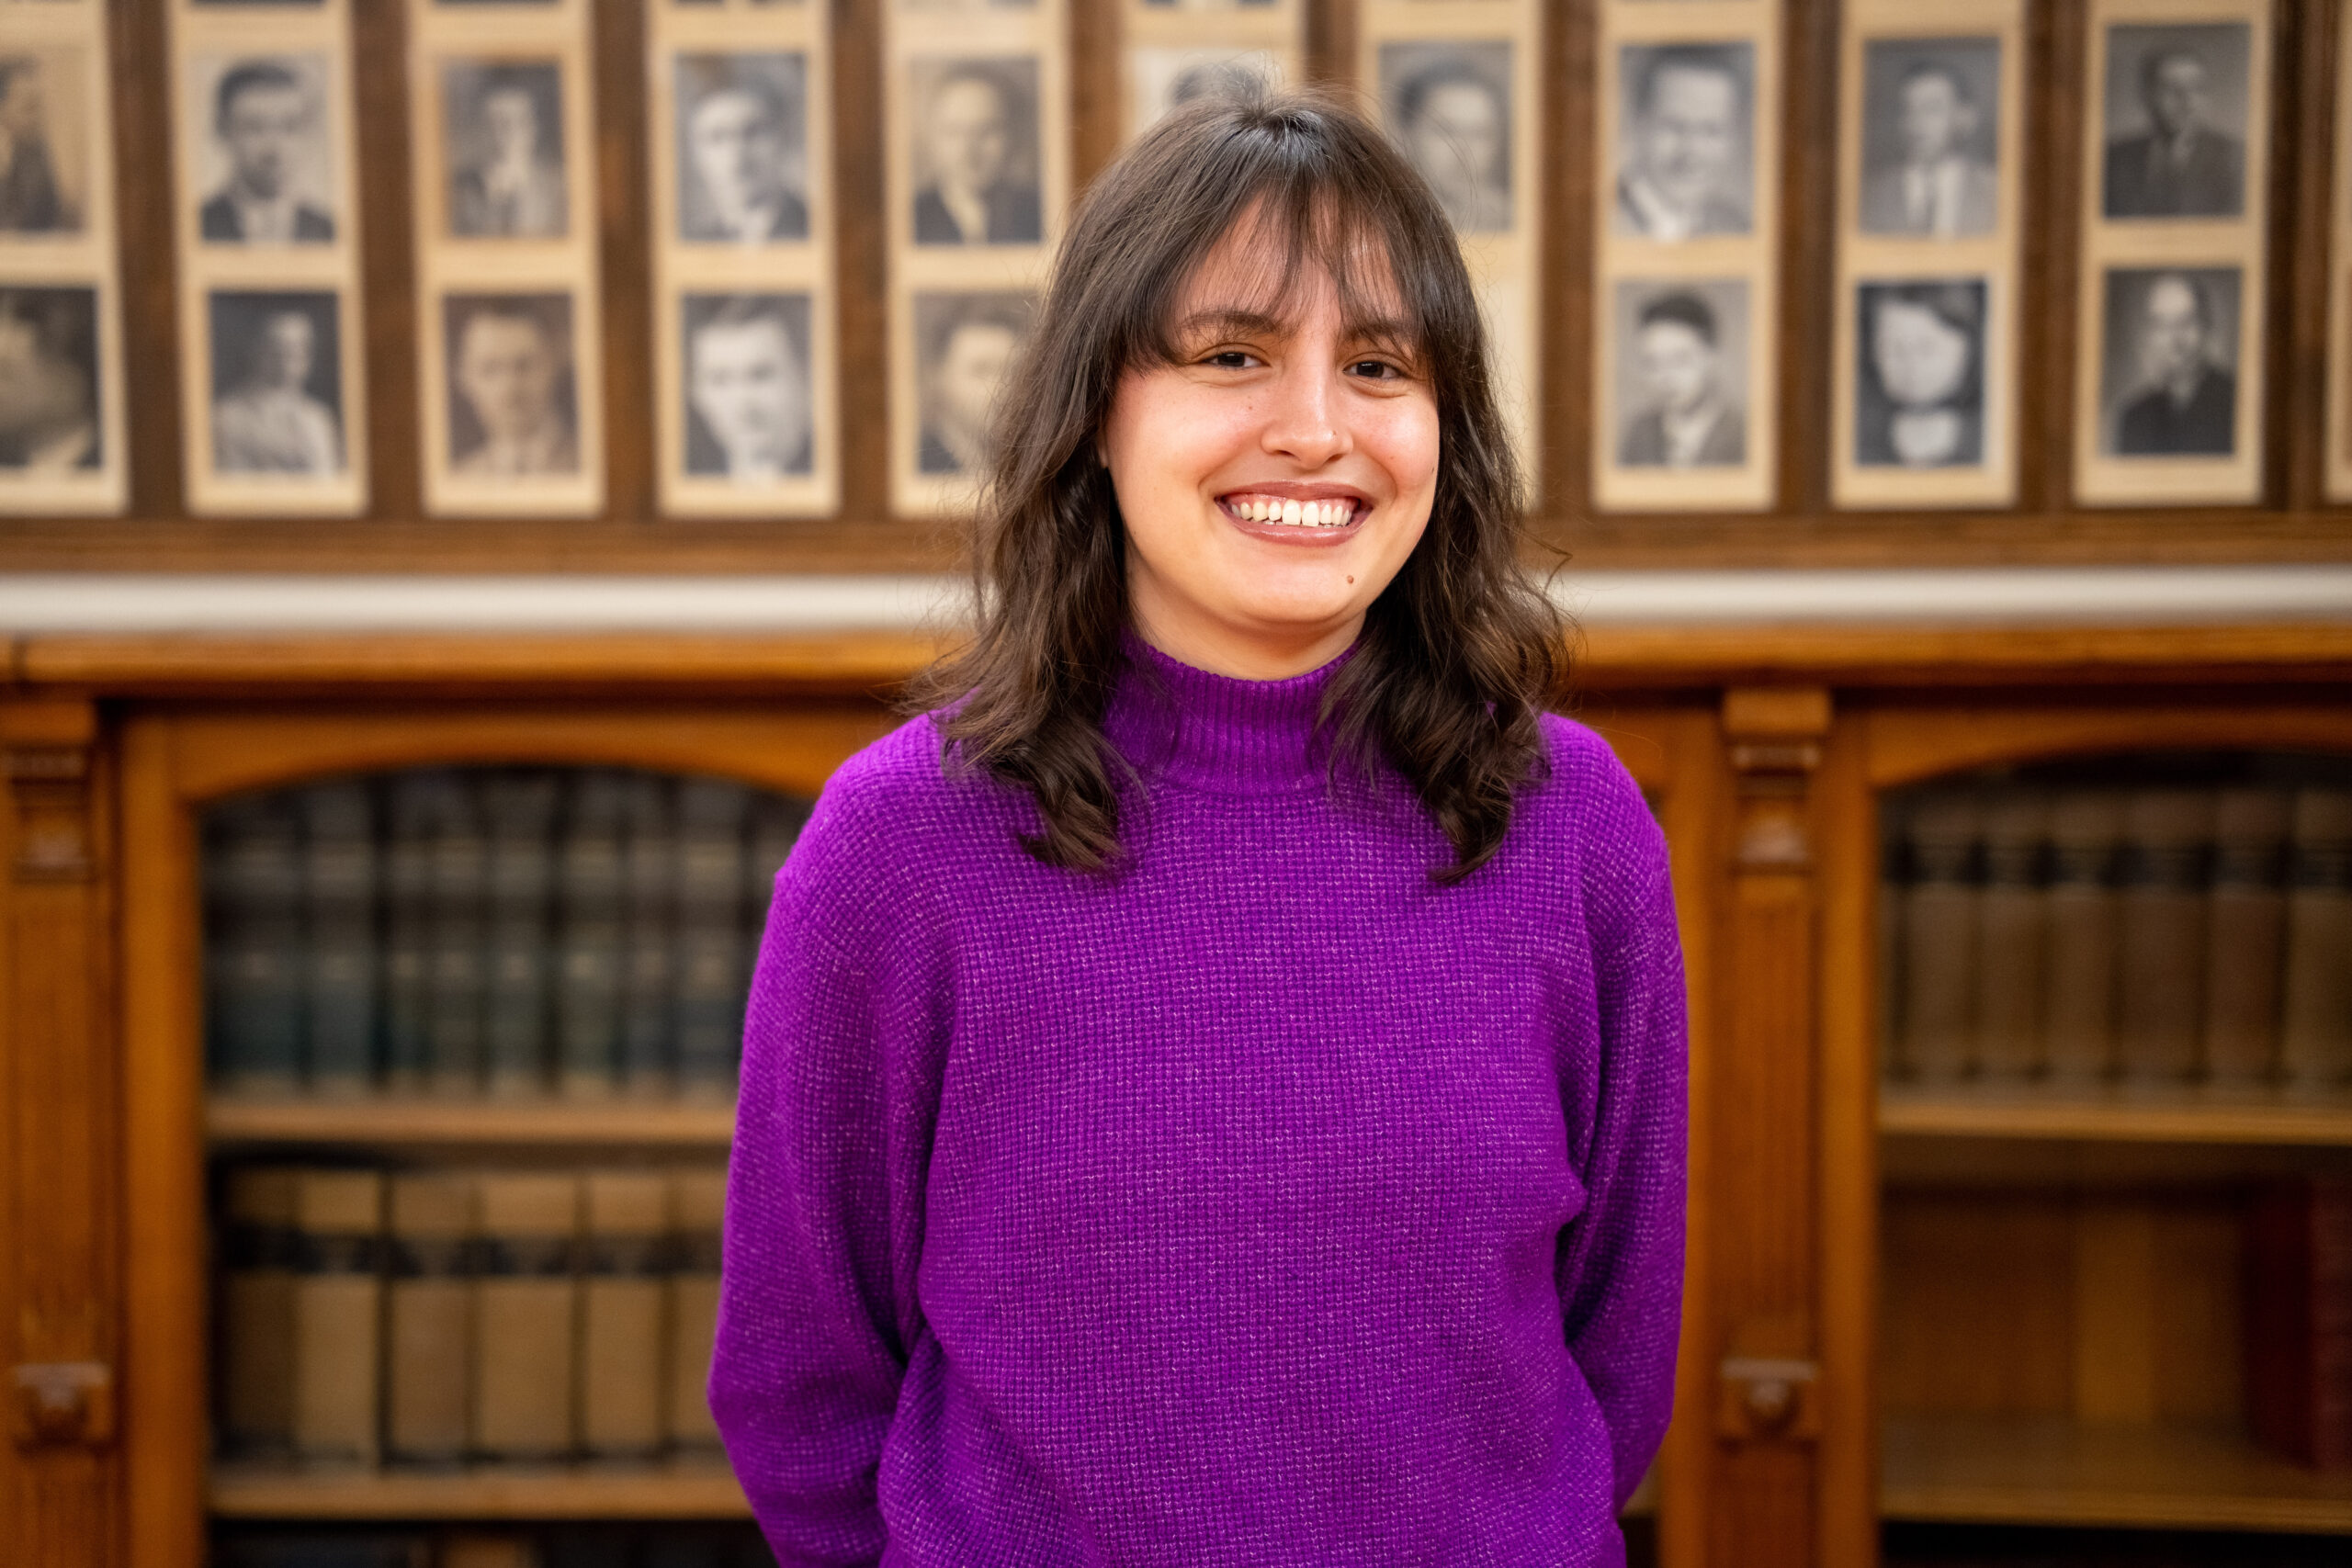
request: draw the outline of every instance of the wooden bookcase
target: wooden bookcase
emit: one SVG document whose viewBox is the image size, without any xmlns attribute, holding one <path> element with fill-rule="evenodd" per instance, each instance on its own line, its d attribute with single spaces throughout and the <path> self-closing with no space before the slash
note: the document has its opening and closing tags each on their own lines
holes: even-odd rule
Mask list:
<svg viewBox="0 0 2352 1568">
<path fill-rule="evenodd" d="M 1879 1092 L 1876 807 L 1882 793 L 1964 769 L 2069 754 L 2188 746 L 2352 752 L 2352 626 L 2171 628 L 1598 628 L 1582 648 L 1582 716 L 1613 744 L 1648 792 L 1672 842 L 1693 1006 L 1690 1247 L 1677 1413 L 1654 1493 L 1661 1562 L 1867 1568 L 1884 1520 L 2168 1526 L 2352 1535 L 2352 1486 L 2263 1458 L 2213 1422 L 2082 1423 L 2055 1400 L 1996 1409 L 1967 1390 L 1978 1372 L 1916 1348 L 1968 1343 L 1982 1367 L 2064 1365 L 2075 1344 L 2074 1295 L 2129 1301 L 2131 1280 L 2078 1258 L 2078 1191 L 2120 1193 L 2100 1257 L 2216 1258 L 2227 1250 L 2229 1187 L 2248 1172 L 2352 1160 L 2352 1107 L 2082 1105 Z M 197 1568 L 211 1519 L 711 1518 L 742 1512 L 725 1473 L 311 1476 L 215 1466 L 208 1427 L 206 1160 L 215 1149 L 718 1151 L 729 1132 L 724 1108 L 688 1105 L 268 1101 L 208 1098 L 201 1071 L 196 814 L 227 793 L 344 773 L 435 762 L 590 762 L 717 774 L 805 795 L 889 718 L 887 691 L 930 651 L 907 638 L 318 637 L 18 638 L 0 713 L 0 1351 L 9 1367 L 12 1438 L 0 1451 L 0 1501 L 15 1562 L 51 1568 Z M 1923 1276 L 1970 1287 L 1968 1245 L 2027 1283 L 1973 1325 L 1973 1343 L 1905 1316 Z M 2154 1394 L 2109 1368 L 2109 1407 L 2232 1409 L 2225 1379 Z"/>
</svg>

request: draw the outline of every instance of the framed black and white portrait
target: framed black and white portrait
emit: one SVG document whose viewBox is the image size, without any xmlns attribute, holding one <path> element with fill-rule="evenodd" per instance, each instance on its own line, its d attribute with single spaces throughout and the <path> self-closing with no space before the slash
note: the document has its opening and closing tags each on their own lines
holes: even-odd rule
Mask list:
<svg viewBox="0 0 2352 1568">
<path fill-rule="evenodd" d="M 808 240 L 810 233 L 807 110 L 808 59 L 799 51 L 731 53 L 682 53 L 674 59 L 677 233 L 684 242 L 752 244 Z"/>
<path fill-rule="evenodd" d="M 1943 469 L 1980 468 L 1988 452 L 1986 355 L 1990 319 L 1988 285 L 1983 277 L 1942 279 L 1910 278 L 1858 283 L 1853 302 L 1857 352 L 1852 460 L 1859 468 Z"/>
<path fill-rule="evenodd" d="M 1667 242 L 1751 233 L 1756 208 L 1755 46 L 1747 40 L 1697 41 L 1624 43 L 1617 53 L 1619 114 L 1615 144 L 1612 228 L 1619 235 Z"/>
<path fill-rule="evenodd" d="M 97 294 L 93 287 L 0 286 L 0 486 L 17 491 L 31 481 L 95 478 L 107 460 Z"/>
<path fill-rule="evenodd" d="M 442 322 L 449 474 L 461 480 L 511 483 L 577 476 L 582 470 L 579 394 L 575 367 L 573 299 L 565 292 L 453 293 L 444 299 Z"/>
<path fill-rule="evenodd" d="M 685 474 L 694 479 L 722 480 L 741 488 L 760 488 L 811 474 L 814 465 L 815 404 L 809 296 L 804 293 L 687 294 L 681 299 Z"/>
<path fill-rule="evenodd" d="M 67 236 L 84 233 L 90 207 L 93 141 L 86 56 L 81 46 L 47 44 L 0 51 L 0 243 L 16 236 Z"/>
<path fill-rule="evenodd" d="M 2100 116 L 2104 132 L 2098 212 L 2107 220 L 2236 219 L 2246 213 L 2252 54 L 2251 28 L 2243 22 L 2120 23 L 2106 29 Z"/>
<path fill-rule="evenodd" d="M 1379 97 L 1388 130 L 1439 199 L 1458 233 L 1506 232 L 1514 227 L 1512 45 L 1510 39 L 1454 40 L 1418 39 L 1382 44 L 1379 52 Z"/>
<path fill-rule="evenodd" d="M 917 246 L 1035 245 L 1044 238 L 1038 109 L 1039 67 L 1035 56 L 917 56 L 907 61 L 909 121 L 905 130 L 913 205 L 908 220 Z"/>
<path fill-rule="evenodd" d="M 215 289 L 207 299 L 209 367 L 211 469 L 216 476 L 326 479 L 347 471 L 339 301 L 334 291 Z"/>
<path fill-rule="evenodd" d="M 323 51 L 305 51 L 266 54 L 198 52 L 187 57 L 187 139 L 198 239 L 205 245 L 327 245 L 337 238 L 343 206 L 330 62 Z"/>
<path fill-rule="evenodd" d="M 1997 37 L 1911 38 L 1873 39 L 1865 43 L 1860 135 L 1862 168 L 1859 223 L 1864 234 L 1945 240 L 1991 235 L 2001 222 L 2001 39 Z"/>
<path fill-rule="evenodd" d="M 1620 469 L 1657 473 L 1739 469 L 1749 462 L 1749 285 L 1744 277 L 1621 281 L 1614 297 L 1613 423 L 1607 433 L 1613 465 Z"/>
<path fill-rule="evenodd" d="M 570 231 L 563 66 L 557 59 L 448 59 L 441 64 L 442 141 L 447 234 L 455 239 L 562 240 Z"/>
<path fill-rule="evenodd" d="M 985 470 L 996 400 L 1029 332 L 1035 307 L 1035 295 L 1025 291 L 938 291 L 916 293 L 913 299 L 917 421 L 913 470 L 929 479 L 974 479 Z"/>
<path fill-rule="evenodd" d="M 2105 276 L 2100 379 L 2100 453 L 2113 458 L 2229 458 L 2239 453 L 2243 276 L 2236 266 L 2151 266 L 2110 267 Z"/>
<path fill-rule="evenodd" d="M 1179 46 L 1138 46 L 1128 49 L 1130 121 L 1126 130 L 1132 137 L 1169 112 L 1202 98 L 1231 95 L 1280 85 L 1285 75 L 1279 56 L 1271 50 L 1244 47 Z"/>
</svg>

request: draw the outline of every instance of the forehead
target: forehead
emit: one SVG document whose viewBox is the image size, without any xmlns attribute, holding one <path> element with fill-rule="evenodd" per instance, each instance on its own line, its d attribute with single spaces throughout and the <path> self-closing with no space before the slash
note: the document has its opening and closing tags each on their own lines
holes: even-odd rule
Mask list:
<svg viewBox="0 0 2352 1568">
<path fill-rule="evenodd" d="M 1407 304 L 1389 262 L 1386 246 L 1377 235 L 1344 227 L 1326 212 L 1313 217 L 1302 234 L 1267 211 L 1262 204 L 1245 211 L 1202 257 L 1173 296 L 1172 321 L 1179 330 L 1195 318 L 1243 316 L 1271 320 L 1294 332 L 1306 317 L 1334 311 L 1361 323 L 1398 321 L 1408 315 Z"/>
<path fill-rule="evenodd" d="M 1737 96 L 1737 84 L 1728 68 L 1692 62 L 1670 63 L 1660 69 L 1654 85 L 1655 107 L 1665 107 L 1671 99 L 1673 107 L 1685 113 L 1701 109 L 1729 111 Z"/>
<path fill-rule="evenodd" d="M 730 85 L 714 88 L 706 93 L 694 106 L 693 116 L 698 121 L 718 118 L 743 118 L 764 119 L 767 110 L 767 100 L 753 89 L 741 85 Z"/>
<path fill-rule="evenodd" d="M 467 348 L 489 347 L 512 352 L 519 350 L 537 350 L 546 346 L 546 336 L 537 321 L 522 316 L 484 314 L 473 317 L 465 327 L 464 339 Z"/>
</svg>

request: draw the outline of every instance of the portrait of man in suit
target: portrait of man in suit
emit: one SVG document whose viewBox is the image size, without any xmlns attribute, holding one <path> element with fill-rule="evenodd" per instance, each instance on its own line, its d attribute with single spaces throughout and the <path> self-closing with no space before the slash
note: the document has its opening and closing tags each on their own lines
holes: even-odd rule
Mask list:
<svg viewBox="0 0 2352 1568">
<path fill-rule="evenodd" d="M 918 472 L 928 475 L 975 475 L 985 470 L 989 457 L 989 436 L 995 399 L 1028 331 L 1032 301 L 1020 294 L 920 295 L 916 297 L 918 340 L 922 346 Z"/>
<path fill-rule="evenodd" d="M 1623 233 L 1667 241 L 1750 232 L 1753 50 L 1747 43 L 1676 43 L 1625 46 L 1621 54 L 1623 79 L 1630 83 L 1616 193 L 1616 228 Z"/>
<path fill-rule="evenodd" d="M 568 210 L 561 119 L 561 73 L 554 62 L 498 64 L 459 62 L 446 66 L 445 87 L 449 176 L 449 222 L 453 237 L 560 239 L 568 231 Z"/>
<path fill-rule="evenodd" d="M 61 476 L 97 469 L 101 457 L 95 290 L 85 288 L 0 288 L 0 469 L 18 475 Z"/>
<path fill-rule="evenodd" d="M 281 59 L 261 58 L 235 62 L 221 74 L 214 92 L 214 132 L 229 165 L 225 181 L 199 209 L 199 233 L 207 243 L 252 244 L 326 243 L 334 238 L 334 216 L 300 190 L 301 171 L 324 163 L 319 107 L 310 81 L 323 73 Z"/>
<path fill-rule="evenodd" d="M 80 216 L 62 193 L 52 153 L 49 123 L 51 106 L 41 59 L 32 54 L 0 56 L 0 231 L 20 233 L 60 233 L 78 231 Z"/>
<path fill-rule="evenodd" d="M 1997 40 L 1945 41 L 1929 52 L 1913 45 L 1891 89 L 1869 95 L 1888 107 L 1865 123 L 1864 153 L 1868 170 L 1861 193 L 1861 228 L 1867 233 L 1940 238 L 1992 233 L 1999 219 L 1999 188 L 1996 170 L 1987 150 L 1989 111 L 1952 51 L 1975 44 L 1997 64 Z M 1875 44 L 1870 64 L 1877 69 L 1894 63 Z"/>
<path fill-rule="evenodd" d="M 2218 46 L 2244 28 L 2202 27 L 2114 28 L 2110 37 L 2108 84 L 2109 124 L 2120 118 L 2115 99 L 2135 90 L 2139 128 L 2110 136 L 2104 155 L 2103 211 L 2110 219 L 2239 216 L 2245 211 L 2245 143 L 2222 119 L 2216 102 L 2222 72 Z M 2240 118 L 2244 113 L 2245 48 L 2241 42 L 2227 85 Z M 2136 44 L 2140 49 L 2136 72 L 2128 68 L 2124 57 Z"/>
<path fill-rule="evenodd" d="M 335 296 L 322 293 L 266 295 L 217 293 L 210 298 L 214 398 L 211 413 L 215 470 L 220 474 L 328 477 L 343 472 L 345 463 L 335 367 Z"/>
<path fill-rule="evenodd" d="M 918 176 L 913 215 L 914 240 L 919 244 L 1036 243 L 1042 240 L 1041 194 L 1034 173 L 1038 152 L 1035 112 L 1035 62 L 955 60 L 926 73 L 924 62 L 916 62 L 914 149 Z"/>
<path fill-rule="evenodd" d="M 686 472 L 693 476 L 726 479 L 738 486 L 759 486 L 812 471 L 812 391 L 807 344 L 808 297 L 771 295 L 689 295 L 684 299 L 687 412 Z"/>
<path fill-rule="evenodd" d="M 684 241 L 741 243 L 804 240 L 809 235 L 809 215 L 805 195 L 805 56 L 780 54 L 681 56 L 676 62 L 680 192 L 679 231 Z"/>
<path fill-rule="evenodd" d="M 1619 438 L 1618 458 L 1621 468 L 1688 469 L 1740 466 L 1747 458 L 1744 412 L 1729 389 L 1723 352 L 1722 325 L 1715 307 L 1697 289 L 1670 287 L 1644 300 L 1636 310 L 1630 341 L 1620 350 L 1631 356 L 1631 379 L 1640 397 Z"/>
<path fill-rule="evenodd" d="M 1510 44 L 1500 42 L 1408 43 L 1384 46 L 1381 54 L 1385 97 L 1397 141 L 1444 208 L 1457 232 L 1505 232 L 1512 228 L 1510 76 Z"/>
<path fill-rule="evenodd" d="M 563 295 L 483 295 L 453 297 L 446 304 L 453 473 L 472 478 L 506 479 L 577 474 L 580 468 L 571 372 L 571 300 Z"/>
<path fill-rule="evenodd" d="M 2225 289 L 2235 301 L 2234 269 L 2114 270 L 2109 274 L 2108 300 L 2109 341 L 2128 344 L 2137 374 L 2110 378 L 2120 385 L 2113 411 L 2112 455 L 2124 457 L 2230 456 L 2235 451 L 2236 386 L 2227 343 L 2234 338 L 2234 320 L 2227 320 L 2219 296 Z"/>
</svg>

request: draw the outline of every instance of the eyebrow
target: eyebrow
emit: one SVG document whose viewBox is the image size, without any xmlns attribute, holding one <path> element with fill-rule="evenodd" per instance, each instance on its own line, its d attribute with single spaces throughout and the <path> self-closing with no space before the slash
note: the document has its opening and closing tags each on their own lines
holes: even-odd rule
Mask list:
<svg viewBox="0 0 2352 1568">
<path fill-rule="evenodd" d="M 1203 338 L 1287 336 L 1292 330 L 1291 323 L 1269 313 L 1247 309 L 1229 307 L 1194 312 L 1178 322 L 1172 337 L 1178 342 L 1193 342 Z M 1396 317 L 1365 317 L 1346 322 L 1346 332 L 1351 340 L 1401 350 L 1408 350 L 1417 336 L 1408 321 Z"/>
</svg>

